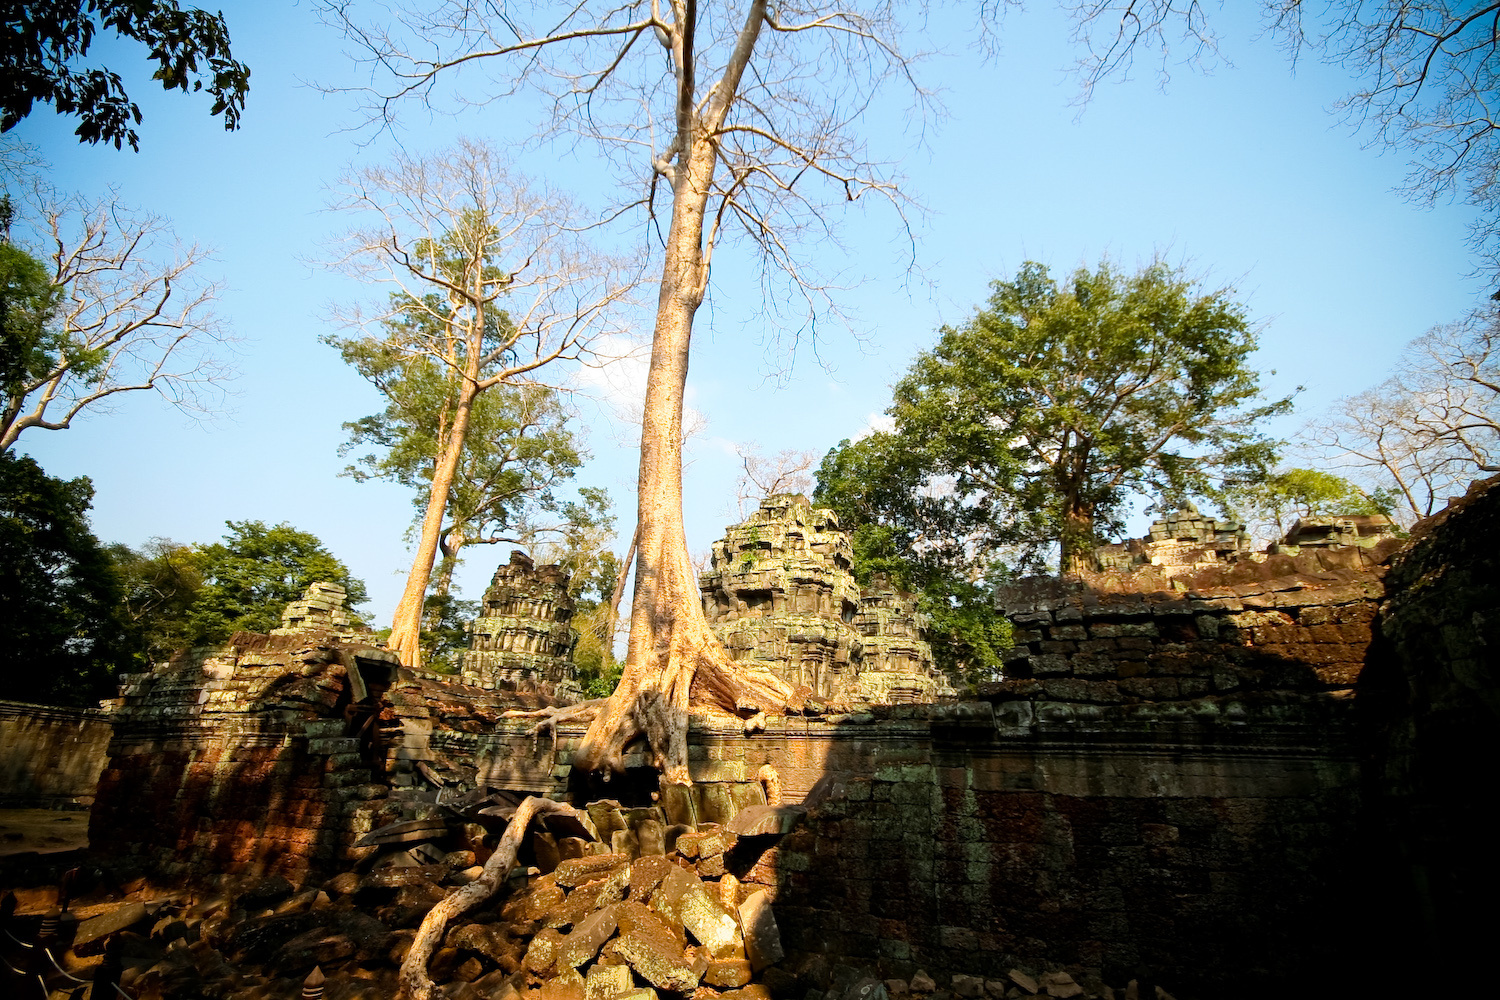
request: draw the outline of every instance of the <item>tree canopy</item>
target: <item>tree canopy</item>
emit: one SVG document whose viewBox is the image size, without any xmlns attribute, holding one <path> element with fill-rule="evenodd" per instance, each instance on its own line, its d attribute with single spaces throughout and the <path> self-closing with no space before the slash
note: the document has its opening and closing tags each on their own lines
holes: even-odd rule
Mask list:
<svg viewBox="0 0 1500 1000">
<path fill-rule="evenodd" d="M 32 458 L 0 451 L 0 696 L 27 701 L 86 705 L 112 693 L 113 675 L 131 662 L 126 625 L 120 615 L 122 589 L 108 553 L 91 531 L 87 516 L 94 492 L 86 476 L 65 481 L 47 475 Z"/>
<path fill-rule="evenodd" d="M 128 97 L 120 75 L 107 67 L 85 63 L 98 33 L 107 32 L 144 44 L 155 68 L 152 75 L 166 90 L 207 91 L 214 101 L 209 113 L 223 118 L 225 130 L 238 129 L 248 90 L 250 70 L 231 56 L 229 31 L 222 15 L 195 8 L 182 9 L 176 0 L 34 0 L 6 5 L 0 17 L 0 132 L 9 131 L 30 114 L 35 103 L 50 104 L 57 113 L 79 118 L 76 132 L 81 142 L 139 146 L 139 137 L 134 127 L 143 121 L 139 106 Z"/>
<path fill-rule="evenodd" d="M 1257 372 L 1249 363 L 1257 338 L 1229 289 L 1205 291 L 1180 271 L 1158 262 L 1128 276 L 1106 261 L 1093 269 L 1079 268 L 1060 284 L 1041 263 L 1027 262 L 1013 279 L 993 282 L 990 301 L 961 327 L 943 327 L 937 346 L 919 356 L 894 389 L 894 431 L 856 444 L 852 454 L 825 459 L 825 470 L 868 465 L 872 480 L 857 499 L 860 520 L 901 526 L 914 550 L 938 549 L 949 563 L 976 560 L 1005 546 L 1015 547 L 1022 562 L 1037 562 L 1056 543 L 1064 570 L 1075 571 L 1106 532 L 1118 531 L 1132 496 L 1177 503 L 1195 496 L 1221 500 L 1224 488 L 1265 478 L 1275 458 L 1275 443 L 1261 432 L 1261 422 L 1290 408 L 1291 397 L 1264 403 Z"/>
<path fill-rule="evenodd" d="M 197 569 L 203 584 L 187 613 L 187 635 L 195 645 L 221 642 L 237 631 L 267 632 L 280 626 L 280 617 L 285 605 L 300 598 L 308 586 L 317 581 L 335 582 L 345 589 L 350 609 L 368 601 L 365 584 L 352 576 L 345 564 L 330 553 L 317 537 L 285 523 L 269 526 L 261 521 L 226 521 L 229 530 L 222 541 L 196 548 Z"/>
</svg>

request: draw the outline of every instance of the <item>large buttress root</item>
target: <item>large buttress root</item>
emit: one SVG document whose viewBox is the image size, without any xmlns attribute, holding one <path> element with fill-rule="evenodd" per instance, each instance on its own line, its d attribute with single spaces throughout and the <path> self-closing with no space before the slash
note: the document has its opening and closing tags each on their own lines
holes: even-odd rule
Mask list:
<svg viewBox="0 0 1500 1000">
<path fill-rule="evenodd" d="M 506 880 L 515 863 L 518 849 L 533 818 L 551 813 L 577 813 L 573 808 L 565 803 L 529 796 L 518 807 L 494 852 L 484 865 L 481 873 L 475 881 L 458 889 L 436 904 L 423 920 L 398 973 L 399 996 L 408 1000 L 441 1000 L 441 989 L 428 977 L 427 968 L 431 956 L 441 942 L 450 922 L 491 897 Z"/>
</svg>

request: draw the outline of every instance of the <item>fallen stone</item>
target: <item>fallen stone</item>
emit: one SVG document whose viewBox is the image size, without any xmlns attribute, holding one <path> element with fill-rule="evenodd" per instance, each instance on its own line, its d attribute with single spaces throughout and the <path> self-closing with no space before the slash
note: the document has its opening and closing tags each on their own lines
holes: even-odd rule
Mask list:
<svg viewBox="0 0 1500 1000">
<path fill-rule="evenodd" d="M 906 995 L 908 991 L 908 984 L 906 980 L 900 979 L 886 979 L 884 982 L 888 995 L 892 997 L 900 997 Z"/>
<path fill-rule="evenodd" d="M 718 853 L 708 857 L 700 857 L 695 867 L 700 878 L 713 879 L 718 879 L 725 875 L 727 870 L 723 853 Z"/>
<path fill-rule="evenodd" d="M 919 970 L 910 981 L 910 990 L 914 993 L 932 993 L 937 989 L 935 981 L 924 971 Z"/>
<path fill-rule="evenodd" d="M 640 925 L 645 925 L 649 933 L 659 933 L 674 939 L 680 948 L 686 949 L 685 930 L 679 925 L 673 926 L 657 912 L 641 904 L 629 901 L 614 906 L 619 930 L 622 934 Z"/>
<path fill-rule="evenodd" d="M 562 934 L 553 928 L 544 928 L 532 937 L 523 961 L 525 967 L 540 976 L 544 976 L 555 966 L 558 948 L 563 938 Z"/>
<path fill-rule="evenodd" d="M 616 1000 L 658 1000 L 658 995 L 655 989 L 647 987 L 641 987 L 628 990 L 616 996 Z"/>
<path fill-rule="evenodd" d="M 1011 969 L 1008 973 L 1009 980 L 1028 994 L 1035 995 L 1041 992 L 1036 980 L 1018 969 Z"/>
<path fill-rule="evenodd" d="M 80 956 L 95 954 L 102 951 L 105 938 L 145 920 L 150 916 L 146 906 L 139 902 L 128 902 L 83 921 L 78 926 L 73 943 L 73 950 Z"/>
<path fill-rule="evenodd" d="M 356 843 L 356 847 L 425 841 L 437 838 L 447 833 L 447 822 L 441 819 L 419 819 L 390 824 L 367 833 Z"/>
<path fill-rule="evenodd" d="M 498 964 L 506 957 L 515 958 L 519 948 L 494 925 L 480 924 L 464 924 L 447 933 L 446 944 L 476 954 Z"/>
<path fill-rule="evenodd" d="M 632 989 L 633 980 L 628 966 L 621 965 L 613 966 L 595 965 L 589 972 L 585 981 L 585 1000 L 610 1000 Z"/>
<path fill-rule="evenodd" d="M 576 968 L 592 961 L 606 941 L 615 933 L 617 926 L 615 906 L 607 906 L 592 913 L 573 928 L 572 932 L 565 937 L 559 946 L 556 958 L 557 968 Z"/>
<path fill-rule="evenodd" d="M 698 841 L 698 857 L 701 859 L 723 854 L 732 847 L 736 839 L 735 835 L 723 829 L 719 829 L 701 835 Z"/>
<path fill-rule="evenodd" d="M 625 960 L 636 973 L 658 988 L 680 992 L 692 991 L 698 984 L 699 976 L 675 939 L 668 933 L 644 920 L 633 921 L 628 930 L 622 927 L 620 936 L 612 943 L 616 954 Z"/>
<path fill-rule="evenodd" d="M 636 829 L 636 834 L 639 847 L 639 857 L 666 855 L 665 841 L 665 825 L 655 818 L 642 820 Z"/>
<path fill-rule="evenodd" d="M 1156 1000 L 1176 1000 L 1170 993 L 1160 986 L 1156 986 L 1155 989 Z"/>
<path fill-rule="evenodd" d="M 695 832 L 680 834 L 675 842 L 675 850 L 683 857 L 689 859 L 697 859 L 699 851 L 699 844 L 703 835 Z"/>
<path fill-rule="evenodd" d="M 1084 991 L 1082 987 L 1076 983 L 1068 973 L 1059 971 L 1045 973 L 1038 979 L 1038 983 L 1047 995 L 1062 1000 L 1082 995 Z"/>
<path fill-rule="evenodd" d="M 738 959 L 715 959 L 708 962 L 702 980 L 705 985 L 718 989 L 732 989 L 744 986 L 750 983 L 752 976 L 752 967 L 750 961 Z"/>
<path fill-rule="evenodd" d="M 643 903 L 648 902 L 651 895 L 671 871 L 678 867 L 664 856 L 644 855 L 631 863 L 629 878 L 629 899 Z"/>
<path fill-rule="evenodd" d="M 536 1000 L 584 1000 L 584 988 L 582 983 L 553 979 L 543 983 L 541 989 L 535 994 Z"/>
<path fill-rule="evenodd" d="M 740 946 L 738 927 L 734 919 L 708 892 L 697 878 L 682 869 L 677 869 L 668 874 L 651 899 L 651 907 L 661 913 L 672 923 L 680 923 L 715 957 L 727 957 Z"/>
<path fill-rule="evenodd" d="M 779 931 L 767 892 L 762 891 L 752 894 L 738 909 L 740 925 L 743 929 L 743 939 L 747 956 L 752 966 L 757 972 L 781 960 L 785 954 Z"/>
<path fill-rule="evenodd" d="M 985 995 L 985 986 L 983 978 L 967 975 L 955 974 L 952 979 L 952 990 L 957 996 L 974 1000 Z"/>
<path fill-rule="evenodd" d="M 237 896 L 237 904 L 250 912 L 275 906 L 295 893 L 295 887 L 284 876 L 272 875 L 257 880 Z"/>
<path fill-rule="evenodd" d="M 742 809 L 724 828 L 737 836 L 781 835 L 790 832 L 807 813 L 803 806 L 789 805 L 778 806 L 768 805 L 753 805 Z"/>
<path fill-rule="evenodd" d="M 845 994 L 845 1000 L 888 1000 L 889 995 L 883 981 L 870 977 L 864 977 L 855 982 Z"/>
<path fill-rule="evenodd" d="M 273 969 L 280 973 L 301 973 L 315 967 L 331 965 L 354 956 L 358 948 L 352 939 L 334 929 L 317 927 L 293 938 L 279 947 L 271 964 Z"/>
<path fill-rule="evenodd" d="M 720 1000 L 773 1000 L 772 994 L 769 988 L 761 984 L 752 984 L 743 988 L 725 992 L 720 994 Z"/>
<path fill-rule="evenodd" d="M 559 863 L 552 876 L 557 885 L 572 888 L 612 876 L 620 869 L 630 864 L 630 858 L 617 854 L 607 854 L 568 859 Z"/>
<path fill-rule="evenodd" d="M 1005 996 L 1009 984 L 1001 980 L 985 980 L 985 988 L 987 995 L 998 1000 Z"/>
<path fill-rule="evenodd" d="M 558 840 L 558 850 L 563 861 L 588 856 L 588 841 L 580 837 L 564 837 Z"/>
<path fill-rule="evenodd" d="M 357 872 L 346 871 L 330 879 L 324 886 L 325 891 L 336 896 L 348 895 L 356 891 L 360 885 L 361 879 Z"/>
<path fill-rule="evenodd" d="M 565 891 L 549 876 L 535 880 L 530 888 L 518 915 L 525 919 L 534 920 L 543 919 L 562 905 L 565 899 Z M 504 912 L 509 916 L 509 906 Z"/>
</svg>

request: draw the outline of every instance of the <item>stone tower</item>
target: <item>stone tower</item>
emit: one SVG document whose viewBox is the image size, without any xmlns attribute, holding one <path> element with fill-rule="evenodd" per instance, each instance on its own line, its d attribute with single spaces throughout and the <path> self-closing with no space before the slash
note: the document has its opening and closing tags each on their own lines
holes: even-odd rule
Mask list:
<svg viewBox="0 0 1500 1000">
<path fill-rule="evenodd" d="M 787 494 L 767 498 L 745 522 L 731 526 L 713 548 L 711 569 L 699 577 L 705 615 L 734 660 L 753 660 L 794 684 L 805 685 L 818 698 L 858 702 L 929 701 L 949 692 L 932 669 L 930 647 L 920 636 L 923 620 L 916 614 L 914 599 L 885 585 L 862 595 L 852 573 L 852 550 L 848 536 L 831 510 L 813 507 L 804 496 Z"/>
<path fill-rule="evenodd" d="M 931 645 L 921 637 L 928 623 L 927 617 L 917 611 L 915 595 L 897 589 L 885 573 L 876 573 L 869 587 L 862 590 L 854 626 L 860 638 L 861 652 L 857 689 L 859 700 L 874 703 L 912 703 L 929 702 L 956 695 L 944 676 L 934 668 Z"/>
<path fill-rule="evenodd" d="M 463 682 L 489 689 L 524 686 L 551 686 L 559 697 L 578 697 L 571 657 L 579 635 L 570 625 L 575 605 L 568 593 L 569 575 L 556 565 L 537 566 L 521 551 L 512 551 L 509 563 L 498 567 L 483 598 L 481 614 L 470 627 L 470 649 L 464 654 L 460 673 Z"/>
</svg>

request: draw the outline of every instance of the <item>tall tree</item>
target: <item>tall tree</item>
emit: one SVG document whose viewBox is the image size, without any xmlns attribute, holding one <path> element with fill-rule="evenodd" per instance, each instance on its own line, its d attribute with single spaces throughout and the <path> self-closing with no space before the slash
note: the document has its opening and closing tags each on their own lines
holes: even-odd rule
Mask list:
<svg viewBox="0 0 1500 1000">
<path fill-rule="evenodd" d="M 557 391 L 546 385 L 502 385 L 478 396 L 473 405 L 464 448 L 449 491 L 444 522 L 437 536 L 440 556 L 430 597 L 448 598 L 454 571 L 465 546 L 519 541 L 517 530 L 531 511 L 557 512 L 563 502 L 556 490 L 575 473 L 587 457 L 571 428 Z M 343 425 L 350 436 L 339 452 L 368 448 L 344 473 L 360 482 L 379 478 L 413 489 L 417 529 L 424 518 L 437 463 L 457 405 L 461 380 L 429 356 L 406 354 L 400 346 L 411 342 L 406 323 L 430 323 L 432 315 L 443 313 L 443 305 L 432 296 L 418 308 L 407 307 L 384 322 L 381 336 L 327 339 L 387 400 L 383 411 Z"/>
<path fill-rule="evenodd" d="M 223 117 L 225 130 L 238 128 L 248 90 L 250 70 L 231 56 L 229 32 L 222 14 L 182 7 L 174 0 L 30 0 L 24 3 L 8 3 L 0 12 L 0 132 L 7 132 L 30 114 L 36 102 L 52 105 L 56 113 L 77 116 L 79 141 L 138 147 L 139 137 L 133 126 L 143 121 L 139 107 L 128 97 L 119 74 L 105 67 L 84 65 L 95 38 L 102 30 L 147 46 L 149 61 L 155 65 L 153 76 L 166 90 L 207 91 L 214 100 L 210 114 Z"/>
<path fill-rule="evenodd" d="M 594 363 L 600 341 L 620 332 L 615 310 L 630 293 L 635 276 L 625 262 L 596 251 L 585 241 L 570 203 L 512 173 L 501 155 L 485 144 L 464 140 L 447 152 L 427 157 L 399 155 L 390 167 L 366 167 L 346 174 L 339 208 L 358 213 L 367 223 L 345 234 L 343 264 L 358 274 L 398 285 L 389 308 L 371 317 L 355 311 L 345 318 L 352 324 L 377 331 L 392 365 L 422 367 L 440 382 L 431 477 L 412 565 L 393 619 L 389 645 L 410 666 L 420 665 L 420 621 L 450 499 L 454 494 L 479 399 L 503 386 L 538 382 L 545 368 L 567 362 Z"/>
<path fill-rule="evenodd" d="M 1115 530 L 1130 496 L 1148 496 L 1174 502 L 1194 496 L 1218 498 L 1224 485 L 1264 479 L 1274 458 L 1274 443 L 1259 430 L 1264 419 L 1290 410 L 1291 397 L 1267 403 L 1260 400 L 1259 375 L 1249 364 L 1257 339 L 1228 289 L 1204 291 L 1180 272 L 1157 262 L 1130 276 L 1107 264 L 1077 270 L 1061 285 L 1042 264 L 1026 263 L 1013 280 L 995 281 L 988 305 L 960 328 L 943 327 L 937 346 L 920 355 L 894 390 L 895 446 L 915 456 L 925 474 L 908 488 L 941 498 L 954 519 L 977 519 L 987 545 L 1018 545 L 1034 550 L 1056 543 L 1064 572 L 1083 570 L 1104 526 Z"/>
<path fill-rule="evenodd" d="M 1393 375 L 1380 385 L 1338 401 L 1324 417 L 1312 424 L 1307 435 L 1330 459 L 1364 477 L 1373 488 L 1390 493 L 1397 501 L 1395 518 L 1406 525 L 1434 513 L 1480 474 L 1500 471 L 1500 305 L 1490 304 L 1457 323 L 1439 326 L 1406 345 Z"/>
<path fill-rule="evenodd" d="M 209 644 L 223 641 L 236 631 L 267 632 L 279 626 L 285 605 L 300 598 L 310 584 L 321 581 L 335 582 L 345 589 L 348 607 L 354 608 L 368 600 L 364 582 L 352 577 L 346 565 L 331 554 L 317 537 L 285 523 L 272 526 L 260 521 L 228 522 L 224 540 L 196 548 L 196 569 L 203 583 L 187 613 L 186 633 L 193 644 Z"/>
<path fill-rule="evenodd" d="M 686 726 L 690 704 L 743 713 L 781 709 L 797 695 L 772 673 L 732 664 L 704 618 L 682 526 L 682 406 L 694 320 L 707 292 L 712 254 L 731 230 L 744 236 L 770 274 L 787 278 L 790 301 L 821 308 L 826 290 L 797 251 L 802 240 L 829 241 L 831 220 L 822 208 L 873 194 L 900 203 L 892 178 L 871 162 L 854 128 L 884 82 L 912 85 L 911 66 L 896 42 L 901 16 L 894 4 L 843 6 L 800 0 L 787 3 L 632 0 L 617 4 L 519 3 L 499 10 L 466 0 L 401 8 L 403 34 L 347 23 L 382 76 L 373 109 L 386 119 L 404 96 L 433 97 L 438 83 L 464 66 L 488 69 L 494 86 L 482 92 L 466 86 L 464 101 L 484 101 L 530 86 L 547 95 L 554 131 L 581 133 L 643 180 L 636 204 L 646 211 L 661 245 L 661 275 L 643 417 L 638 485 L 637 568 L 626 669 L 614 693 L 594 719 L 574 764 L 582 769 L 622 768 L 625 744 L 643 735 L 670 780 L 686 780 Z M 657 214 L 658 199 L 671 199 L 666 220 Z M 772 292 L 768 307 L 784 301 Z"/>
<path fill-rule="evenodd" d="M 1259 0 L 1263 23 L 1294 60 L 1306 52 L 1351 72 L 1355 89 L 1336 107 L 1348 123 L 1367 132 L 1376 144 L 1414 155 L 1406 189 L 1424 204 L 1455 194 L 1482 210 L 1471 232 L 1473 246 L 1487 256 L 1495 273 L 1500 271 L 1500 131 L 1493 110 L 1500 93 L 1500 3 L 1469 0 L 1331 0 L 1313 5 L 1301 0 Z M 1219 41 L 1204 3 L 1187 0 L 1067 0 L 1076 18 L 1076 36 L 1087 52 L 1078 62 L 1086 97 L 1098 83 L 1114 75 L 1127 75 L 1142 52 L 1159 56 L 1163 81 L 1170 62 L 1211 63 Z"/>
<path fill-rule="evenodd" d="M 32 255 L 44 264 L 53 302 L 45 310 L 33 292 L 30 316 L 23 329 L 6 327 L 6 374 L 0 389 L 0 452 L 11 448 L 22 433 L 32 429 L 64 430 L 86 409 L 102 409 L 123 393 L 152 391 L 186 412 L 204 411 L 232 373 L 222 358 L 229 337 L 212 308 L 221 287 L 200 277 L 208 252 L 195 245 L 182 245 L 164 219 L 128 208 L 112 195 L 98 201 L 62 198 L 43 189 L 27 226 L 46 250 Z"/>
<path fill-rule="evenodd" d="M 108 553 L 92 533 L 87 516 L 94 490 L 86 477 L 63 481 L 49 476 L 29 457 L 0 452 L 0 696 L 21 700 L 84 705 L 109 695 L 114 673 L 130 664 L 130 648 L 125 640 L 126 624 L 120 618 L 121 587 Z"/>
</svg>

